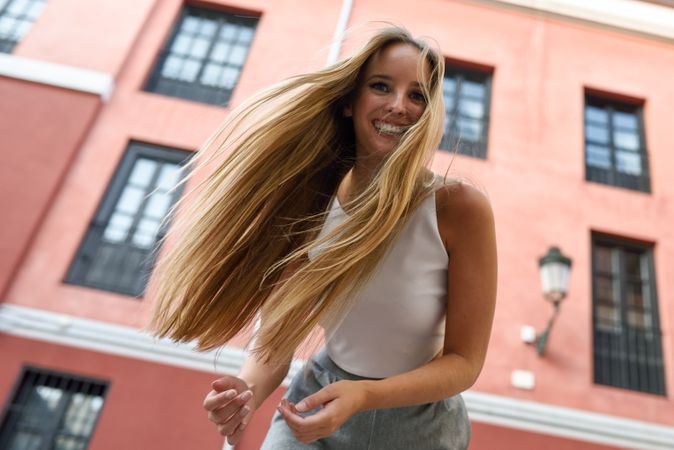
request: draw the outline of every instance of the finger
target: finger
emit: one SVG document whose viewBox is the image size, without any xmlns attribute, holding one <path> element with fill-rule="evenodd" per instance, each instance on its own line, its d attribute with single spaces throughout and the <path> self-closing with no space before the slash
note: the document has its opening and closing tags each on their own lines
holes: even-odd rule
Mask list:
<svg viewBox="0 0 674 450">
<path fill-rule="evenodd" d="M 297 412 L 294 406 L 294 404 L 285 398 L 284 397 L 281 401 L 284 407 L 293 413 L 296 414 Z"/>
<path fill-rule="evenodd" d="M 223 423 L 218 425 L 218 430 L 222 436 L 229 436 L 234 434 L 234 433 L 240 425 L 244 417 L 249 414 L 250 410 L 249 406 L 245 406 L 235 413 Z"/>
<path fill-rule="evenodd" d="M 301 427 L 301 422 L 302 418 L 294 414 L 284 405 L 279 405 L 277 409 L 282 417 L 285 421 L 288 426 L 294 434 L 298 433 L 302 433 L 305 431 Z"/>
<path fill-rule="evenodd" d="M 302 431 L 299 432 L 300 438 L 312 441 L 332 435 L 337 428 L 334 424 L 332 417 L 324 417 L 318 422 L 313 423 L 307 419 L 303 425 Z"/>
<path fill-rule="evenodd" d="M 232 389 L 222 392 L 218 392 L 214 390 L 210 391 L 206 397 L 203 404 L 204 409 L 208 411 L 213 411 L 225 405 L 234 398 L 235 398 L 238 393 Z"/>
<path fill-rule="evenodd" d="M 283 404 L 278 407 L 279 412 L 286 422 L 288 426 L 296 437 L 314 436 L 318 435 L 325 436 L 330 434 L 329 423 L 324 419 L 320 421 L 310 421 L 308 420 L 310 416 L 306 418 L 293 413 L 287 406 L 287 402 L 283 402 Z"/>
<path fill-rule="evenodd" d="M 227 437 L 227 440 L 230 445 L 236 445 L 240 440 L 243 433 L 252 417 L 249 412 L 246 416 L 244 416 L 239 425 L 236 429 L 231 435 Z"/>
<path fill-rule="evenodd" d="M 239 378 L 231 376 L 224 376 L 212 382 L 211 385 L 212 389 L 218 392 L 222 392 L 226 390 L 234 388 L 234 389 L 241 384 L 241 380 Z"/>
<path fill-rule="evenodd" d="M 317 412 L 311 415 L 303 416 L 298 413 L 293 404 L 285 399 L 282 399 L 282 405 L 285 409 L 285 416 L 286 422 L 290 428 L 294 431 L 298 438 L 300 437 L 304 438 L 308 436 L 314 439 L 317 439 L 331 435 L 337 427 L 335 424 L 335 412 L 334 403 L 330 402 Z"/>
<path fill-rule="evenodd" d="M 299 411 L 296 409 L 296 405 L 295 404 L 291 402 L 287 402 L 287 408 L 294 414 L 295 414 L 299 415 Z"/>
<path fill-rule="evenodd" d="M 240 412 L 245 405 L 252 400 L 254 394 L 250 391 L 245 391 L 245 392 L 228 401 L 228 402 L 213 410 L 209 411 L 209 419 L 215 423 L 222 423 L 235 414 Z M 250 407 L 246 406 L 248 412 L 250 411 Z"/>
<path fill-rule="evenodd" d="M 315 414 L 303 417 L 294 413 L 290 419 L 295 425 L 299 429 L 306 433 L 313 432 L 321 432 L 329 430 L 332 419 L 332 412 L 324 408 Z"/>
<path fill-rule="evenodd" d="M 320 411 L 310 416 L 300 416 L 292 403 L 283 398 L 279 410 L 295 437 L 303 443 L 310 443 L 330 435 L 334 432 L 333 425 L 333 421 L 334 410 L 329 405 Z"/>
<path fill-rule="evenodd" d="M 305 398 L 301 401 L 295 405 L 297 412 L 307 412 L 336 398 L 335 394 L 333 389 L 329 385 L 324 388 L 313 394 Z"/>
<path fill-rule="evenodd" d="M 282 398 L 282 404 L 287 411 L 291 414 L 300 418 L 302 417 L 297 410 L 294 403 L 291 402 L 284 398 L 283 400 Z"/>
</svg>

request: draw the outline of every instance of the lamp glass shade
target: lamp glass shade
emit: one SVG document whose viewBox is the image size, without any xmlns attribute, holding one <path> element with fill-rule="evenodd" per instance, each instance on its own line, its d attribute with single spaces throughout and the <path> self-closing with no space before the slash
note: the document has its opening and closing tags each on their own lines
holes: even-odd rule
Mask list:
<svg viewBox="0 0 674 450">
<path fill-rule="evenodd" d="M 543 292 L 546 297 L 556 297 L 558 296 L 563 298 L 566 294 L 568 289 L 570 266 L 562 262 L 548 262 L 545 264 L 540 266 L 540 271 L 541 281 Z"/>
</svg>

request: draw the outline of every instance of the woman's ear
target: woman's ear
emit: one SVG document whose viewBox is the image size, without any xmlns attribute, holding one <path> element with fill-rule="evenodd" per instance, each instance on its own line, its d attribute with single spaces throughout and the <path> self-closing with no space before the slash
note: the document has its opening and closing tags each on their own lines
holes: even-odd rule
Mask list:
<svg viewBox="0 0 674 450">
<path fill-rule="evenodd" d="M 343 116 L 346 117 L 351 117 L 353 116 L 351 104 L 348 104 L 343 107 Z"/>
</svg>

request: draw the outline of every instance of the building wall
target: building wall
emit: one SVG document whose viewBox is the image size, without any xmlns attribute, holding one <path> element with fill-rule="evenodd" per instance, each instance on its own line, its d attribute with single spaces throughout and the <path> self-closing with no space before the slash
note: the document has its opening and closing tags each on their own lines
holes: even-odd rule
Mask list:
<svg viewBox="0 0 674 450">
<path fill-rule="evenodd" d="M 6 299 L 13 303 L 124 324 L 140 326 L 147 320 L 150 303 L 100 291 L 62 284 L 63 278 L 129 141 L 135 140 L 189 150 L 197 149 L 226 116 L 229 110 L 145 92 L 142 89 L 153 68 L 157 52 L 168 37 L 181 5 L 178 0 L 154 5 L 153 14 L 143 22 L 136 18 L 138 29 L 124 28 L 120 33 L 133 34 L 134 48 L 125 50 L 126 59 L 119 63 L 101 63 L 87 68 L 111 70 L 116 80 L 115 92 L 90 130 L 88 139 L 78 147 L 78 155 L 35 240 L 33 248 Z M 330 41 L 339 6 L 338 1 L 328 5 L 312 4 L 304 14 L 298 14 L 297 1 L 286 4 L 249 1 L 219 4 L 258 13 L 261 18 L 245 67 L 231 103 L 233 107 L 253 92 L 294 73 L 320 67 L 325 60 L 316 58 Z M 80 17 L 100 21 L 107 20 L 108 11 L 88 2 L 81 2 Z M 100 42 L 91 36 L 80 50 L 82 60 L 101 58 Z M 57 2 L 48 7 L 40 23 L 44 28 L 50 28 L 48 10 L 59 7 Z M 26 37 L 26 50 L 43 48 L 39 43 L 32 44 Z M 279 36 L 288 37 L 287 45 L 279 49 L 277 42 Z M 68 19 L 56 16 L 57 30 L 65 27 L 60 22 Z M 18 48 L 17 53 L 23 56 L 39 57 L 36 53 L 22 54 Z M 45 32 L 44 40 L 59 38 Z M 322 16 L 323 24 L 310 18 Z M 72 62 L 64 55 L 58 62 Z M 109 58 L 119 60 L 115 52 L 111 52 Z M 137 9 L 128 2 L 125 9 Z M 122 62 L 125 70 L 117 72 Z M 307 35 L 304 29 L 315 30 Z"/>
<path fill-rule="evenodd" d="M 505 448 L 523 450 L 539 450 L 545 448 L 550 448 L 556 450 L 607 450 L 615 447 L 550 436 L 545 434 L 535 433 L 522 433 L 521 431 L 477 422 L 473 422 L 470 449 L 492 449 Z"/>
<path fill-rule="evenodd" d="M 58 191 L 74 157 L 101 105 L 100 100 L 93 95 L 82 93 L 76 93 L 14 79 L 1 77 L 0 82 L 0 109 L 3 163 L 0 167 L 0 177 L 2 185 L 0 192 L 0 208 L 5 211 L 0 239 L 0 295 L 6 291 L 43 218 L 49 209 L 51 202 Z"/>
<path fill-rule="evenodd" d="M 222 447 L 222 439 L 203 416 L 202 400 L 213 378 L 211 374 L 153 363 L 65 346 L 14 337 L 2 334 L 0 340 L 3 363 L 0 367 L 0 390 L 3 400 L 7 398 L 23 365 L 70 373 L 110 381 L 98 422 L 88 450 L 107 450 L 152 448 L 177 449 L 216 449 Z"/>
<path fill-rule="evenodd" d="M 669 150 L 671 106 L 674 102 L 674 86 L 663 81 L 674 71 L 674 40 L 512 5 L 512 1 L 425 0 L 420 2 L 354 1 L 342 55 L 350 54 L 372 30 L 371 20 L 384 19 L 406 26 L 415 35 L 432 36 L 449 60 L 493 70 L 487 157 L 486 161 L 438 151 L 433 167 L 438 172 L 467 178 L 488 192 L 496 216 L 499 266 L 499 290 L 493 334 L 485 367 L 472 391 L 674 427 L 674 406 L 670 398 L 595 385 L 592 374 L 592 316 L 590 235 L 597 231 L 653 244 L 666 382 L 670 393 L 674 383 L 674 352 L 671 331 L 674 321 L 674 183 L 669 175 L 674 156 Z M 158 51 L 169 36 L 183 2 L 176 0 L 113 1 L 51 0 L 41 17 L 13 55 L 110 75 L 115 87 L 111 99 L 37 83 L 0 77 L 0 121 L 6 165 L 0 168 L 3 186 L 2 206 L 10 219 L 0 241 L 0 302 L 131 327 L 143 327 L 150 315 L 151 298 L 139 299 L 67 284 L 62 281 L 128 143 L 133 140 L 188 150 L 196 150 L 233 108 L 254 92 L 288 76 L 324 66 L 342 3 L 336 0 L 310 1 L 220 0 L 203 4 L 259 14 L 260 21 L 230 107 L 220 108 L 142 91 L 152 71 Z M 182 424 L 210 446 L 219 442 L 198 406 L 214 375 L 142 363 L 0 335 L 0 343 L 14 361 L 0 371 L 0 398 L 6 398 L 20 362 L 34 361 L 77 372 L 84 370 L 120 385 L 106 406 L 90 448 L 123 448 L 113 430 L 125 424 L 121 410 L 132 408 L 139 397 L 130 380 L 141 369 L 160 378 L 183 377 L 175 404 L 191 404 L 189 423 Z M 652 193 L 646 194 L 584 181 L 583 101 L 587 89 L 643 101 Z M 521 325 L 543 328 L 552 310 L 541 298 L 537 260 L 554 244 L 573 259 L 570 288 L 543 359 L 520 340 Z M 508 448 L 540 448 L 542 441 L 553 448 L 602 448 L 598 445 L 476 422 L 473 448 L 493 448 L 494 442 L 508 442 Z M 270 400 L 247 433 L 240 448 L 257 448 L 275 404 Z M 531 392 L 512 387 L 510 380 L 513 370 L 527 370 L 535 374 L 536 386 Z M 169 386 L 158 382 L 146 396 L 161 399 Z M 150 425 L 138 442 L 153 442 L 156 430 Z M 87 361 L 100 359 L 97 368 Z"/>
<path fill-rule="evenodd" d="M 496 219 L 499 267 L 497 310 L 488 358 L 476 390 L 674 425 L 673 405 L 670 399 L 592 384 L 592 312 L 590 234 L 596 231 L 655 244 L 655 261 L 667 386 L 674 386 L 673 351 L 670 333 L 674 312 L 672 276 L 674 257 L 671 225 L 674 221 L 674 185 L 667 173 L 674 164 L 674 155 L 667 150 L 674 86 L 662 82 L 662 74 L 674 72 L 674 46 L 653 40 L 473 2 L 428 2 L 420 15 L 417 5 L 405 1 L 394 7 L 383 1 L 355 2 L 351 23 L 364 23 L 384 11 L 394 22 L 403 23 L 416 35 L 431 35 L 448 58 L 494 68 L 487 161 L 437 154 L 434 168 L 441 173 L 450 163 L 453 173 L 465 176 L 484 187 L 492 202 Z M 652 195 L 584 181 L 583 103 L 585 89 L 594 89 L 645 101 L 644 115 L 652 184 Z M 542 330 L 553 309 L 542 301 L 537 261 L 551 245 L 558 245 L 574 260 L 568 295 L 554 329 L 545 358 L 540 358 L 520 341 L 520 327 L 528 323 Z M 510 375 L 515 368 L 534 372 L 537 386 L 531 393 L 510 386 Z"/>
</svg>

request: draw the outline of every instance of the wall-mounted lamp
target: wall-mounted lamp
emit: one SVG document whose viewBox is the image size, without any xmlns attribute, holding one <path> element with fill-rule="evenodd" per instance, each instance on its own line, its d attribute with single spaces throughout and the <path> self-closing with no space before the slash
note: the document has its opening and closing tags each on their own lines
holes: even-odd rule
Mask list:
<svg viewBox="0 0 674 450">
<path fill-rule="evenodd" d="M 553 314 L 543 332 L 539 334 L 532 327 L 528 326 L 523 327 L 522 332 L 522 339 L 526 342 L 535 345 L 538 355 L 542 357 L 551 330 L 559 311 L 561 301 L 566 297 L 568 290 L 569 275 L 572 263 L 571 259 L 563 255 L 558 247 L 551 247 L 546 255 L 539 259 L 540 275 L 544 298 L 552 303 L 554 309 Z"/>
</svg>

